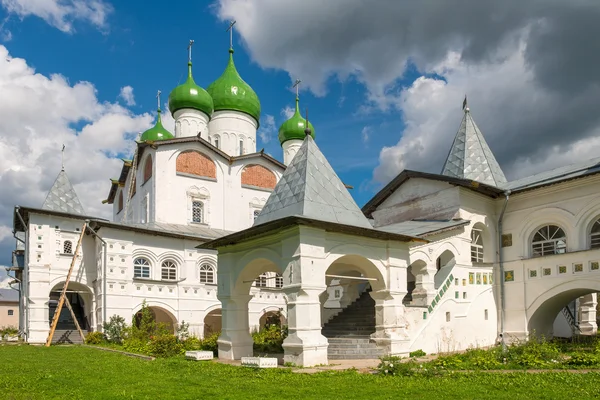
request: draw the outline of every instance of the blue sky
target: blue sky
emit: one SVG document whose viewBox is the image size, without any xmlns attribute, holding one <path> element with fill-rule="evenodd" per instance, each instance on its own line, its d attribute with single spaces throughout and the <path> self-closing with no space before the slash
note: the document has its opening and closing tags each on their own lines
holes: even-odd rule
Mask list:
<svg viewBox="0 0 600 400">
<path fill-rule="evenodd" d="M 194 39 L 194 78 L 204 88 L 221 74 L 226 65 L 229 35 L 225 32 L 230 19 L 237 21 L 234 39 L 235 61 L 240 74 L 256 91 L 262 103 L 262 132 L 270 141 L 258 140 L 258 146 L 277 158 L 282 159 L 276 131 L 285 118 L 281 111 L 294 105 L 293 80 L 301 78 L 301 107 L 308 107 L 319 146 L 343 181 L 355 187 L 350 192 L 361 207 L 379 188 L 405 168 L 439 173 L 461 119 L 463 95 L 468 94 L 471 112 L 509 180 L 600 155 L 600 77 L 593 66 L 600 62 L 600 42 L 588 38 L 600 36 L 600 3 L 583 0 L 570 2 L 554 1 L 551 8 L 536 0 L 508 0 L 501 2 L 466 0 L 432 3 L 407 0 L 368 2 L 359 0 L 219 0 L 161 2 L 133 0 L 0 0 L 0 235 L 0 265 L 8 263 L 14 243 L 11 232 L 13 206 L 17 204 L 40 207 L 60 168 L 60 147 L 67 145 L 66 169 L 89 215 L 108 216 L 109 207 L 100 205 L 108 192 L 109 178 L 118 175 L 121 164 L 115 157 L 133 151 L 131 137 L 153 125 L 156 90 L 161 89 L 165 103 L 169 91 L 185 78 L 188 40 Z M 133 102 L 128 103 L 119 94 L 125 87 L 133 88 Z"/>
</svg>

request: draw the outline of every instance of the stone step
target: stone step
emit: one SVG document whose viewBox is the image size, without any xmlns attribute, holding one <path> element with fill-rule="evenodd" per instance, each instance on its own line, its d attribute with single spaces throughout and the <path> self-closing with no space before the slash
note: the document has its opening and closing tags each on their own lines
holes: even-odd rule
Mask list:
<svg viewBox="0 0 600 400">
<path fill-rule="evenodd" d="M 358 349 L 360 350 L 356 350 L 336 351 L 337 350 L 328 351 L 328 355 L 343 355 L 347 356 L 354 355 L 371 355 L 376 357 L 383 354 L 383 351 L 378 349 Z"/>
<path fill-rule="evenodd" d="M 356 344 L 367 345 L 371 343 L 370 338 L 362 336 L 348 336 L 344 337 L 335 337 L 327 338 L 330 345 L 333 344 Z"/>
<path fill-rule="evenodd" d="M 355 343 L 351 344 L 343 343 L 329 343 L 328 349 L 366 349 L 368 348 L 377 349 L 379 348 L 373 343 Z"/>
<path fill-rule="evenodd" d="M 335 337 L 356 336 L 369 336 L 374 333 L 376 333 L 374 329 L 370 330 L 332 330 L 322 331 L 323 336 L 328 337 Z"/>
<path fill-rule="evenodd" d="M 60 330 L 56 329 L 54 333 L 52 340 L 52 344 L 83 344 L 83 341 L 79 333 L 76 329 L 72 330 Z"/>
<path fill-rule="evenodd" d="M 329 355 L 328 353 L 328 359 L 331 360 L 347 360 L 366 359 L 377 359 L 380 357 L 377 355 Z"/>
</svg>

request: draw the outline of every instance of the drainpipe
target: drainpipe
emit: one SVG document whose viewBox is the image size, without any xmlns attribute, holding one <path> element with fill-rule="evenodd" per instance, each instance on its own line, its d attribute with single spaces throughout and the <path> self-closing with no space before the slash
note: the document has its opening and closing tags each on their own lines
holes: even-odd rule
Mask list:
<svg viewBox="0 0 600 400">
<path fill-rule="evenodd" d="M 24 259 L 24 265 L 23 272 L 22 281 L 20 285 L 19 303 L 23 308 L 23 328 L 22 332 L 27 339 L 29 331 L 28 327 L 29 323 L 29 319 L 27 318 L 28 312 L 28 303 L 27 299 L 28 295 L 28 262 L 29 258 L 28 254 L 29 250 L 27 246 L 26 240 L 22 242 L 25 244 Z M 25 238 L 27 239 L 28 226 L 23 219 L 20 213 L 20 206 L 15 206 L 15 212 L 17 216 L 23 227 L 23 230 L 25 234 Z M 16 237 L 16 232 L 13 232 L 14 237 L 21 241 L 23 241 Z M 21 314 L 20 310 L 19 308 L 19 314 Z"/>
<path fill-rule="evenodd" d="M 102 279 L 101 283 L 102 287 L 102 323 L 101 328 L 103 332 L 103 326 L 107 319 L 107 312 L 106 308 L 107 298 L 106 294 L 107 278 L 107 244 L 105 240 L 96 233 L 89 225 L 90 221 L 86 219 L 87 228 L 93 235 L 103 243 L 103 259 L 101 268 L 102 270 Z"/>
<path fill-rule="evenodd" d="M 505 201 L 500 215 L 498 221 L 498 254 L 500 289 L 501 310 L 500 311 L 500 335 L 503 353 L 506 351 L 506 344 L 504 335 L 505 323 L 505 308 L 504 267 L 503 260 L 502 241 L 503 223 L 503 219 L 509 199 L 511 193 L 510 189 L 504 192 L 505 197 Z"/>
</svg>

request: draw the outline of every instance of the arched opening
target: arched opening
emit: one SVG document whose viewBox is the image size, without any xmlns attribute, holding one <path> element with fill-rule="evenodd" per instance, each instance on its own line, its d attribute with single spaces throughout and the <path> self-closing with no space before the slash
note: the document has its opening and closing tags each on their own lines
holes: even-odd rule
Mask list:
<svg viewBox="0 0 600 400">
<path fill-rule="evenodd" d="M 153 321 L 158 325 L 162 325 L 171 333 L 175 333 L 177 325 L 177 320 L 174 315 L 165 309 L 157 306 L 147 306 L 152 316 Z M 135 322 L 137 326 L 142 318 L 141 310 L 135 314 Z"/>
<path fill-rule="evenodd" d="M 454 254 L 450 250 L 446 250 L 436 259 L 436 273 L 434 279 L 434 286 L 437 290 L 445 281 L 450 274 L 452 270 L 456 263 Z"/>
<path fill-rule="evenodd" d="M 539 296 L 546 298 L 535 308 L 528 321 L 528 327 L 529 335 L 549 338 L 558 337 L 567 338 L 580 335 L 596 334 L 597 330 L 596 314 L 597 300 L 596 294 L 600 289 L 600 284 L 594 283 L 571 281 L 562 288 L 556 288 L 546 295 Z"/>
<path fill-rule="evenodd" d="M 330 265 L 326 272 L 325 278 L 328 290 L 323 293 L 321 313 L 322 321 L 322 334 L 328 338 L 343 338 L 348 336 L 367 339 L 376 332 L 377 319 L 375 310 L 376 302 L 371 296 L 371 292 L 385 289 L 383 277 L 377 267 L 364 257 L 356 255 L 346 255 L 338 259 Z"/>
<path fill-rule="evenodd" d="M 594 221 L 590 230 L 590 236 L 589 234 L 590 240 L 590 248 L 592 249 L 596 249 L 600 248 L 600 217 Z"/>
<path fill-rule="evenodd" d="M 260 329 L 264 329 L 269 327 L 273 325 L 277 326 L 281 328 L 287 325 L 287 320 L 282 312 L 282 309 L 275 311 L 267 311 L 260 317 L 259 321 L 259 325 Z"/>
<path fill-rule="evenodd" d="M 413 264 L 406 269 L 407 292 L 403 300 L 404 305 L 405 304 L 409 304 L 411 303 L 413 299 L 412 295 L 416 288 L 417 280 L 415 274 L 414 276 Z M 419 270 L 418 266 L 416 270 Z"/>
<path fill-rule="evenodd" d="M 92 306 L 93 296 L 91 291 L 87 286 L 74 282 L 70 282 L 66 292 L 66 298 L 69 302 L 72 308 L 80 328 L 85 331 L 92 330 Z M 53 287 L 49 294 L 48 311 L 48 322 L 50 326 L 56 312 L 64 282 L 61 282 Z M 57 330 L 72 330 L 76 329 L 75 323 L 73 317 L 65 303 L 62 308 L 58 319 Z"/>
<path fill-rule="evenodd" d="M 221 332 L 222 326 L 222 311 L 220 308 L 211 311 L 207 313 L 204 319 L 204 336 L 205 338 L 211 335 Z"/>
<path fill-rule="evenodd" d="M 549 224 L 542 227 L 536 231 L 532 238 L 531 245 L 532 257 L 540 257 L 550 255 L 567 253 L 567 238 L 563 229 L 556 225 Z"/>
</svg>

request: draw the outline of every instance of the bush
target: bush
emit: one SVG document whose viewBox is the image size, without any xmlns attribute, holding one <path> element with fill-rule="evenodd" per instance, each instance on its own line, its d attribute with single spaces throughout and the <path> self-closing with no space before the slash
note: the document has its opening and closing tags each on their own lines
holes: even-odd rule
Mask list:
<svg viewBox="0 0 600 400">
<path fill-rule="evenodd" d="M 128 337 L 123 340 L 123 349 L 128 352 L 139 354 L 149 354 L 149 340 L 131 337 Z"/>
<path fill-rule="evenodd" d="M 181 342 L 183 346 L 184 350 L 189 351 L 195 350 L 199 350 L 201 349 L 202 341 L 196 337 L 192 336 L 188 337 L 188 338 Z"/>
<path fill-rule="evenodd" d="M 220 335 L 220 332 L 216 332 L 212 334 L 207 336 L 201 341 L 200 345 L 200 349 L 203 350 L 208 351 L 212 351 L 215 356 L 219 355 L 218 354 L 218 346 L 217 341 Z"/>
<path fill-rule="evenodd" d="M 6 326 L 8 327 L 0 328 L 0 339 L 10 336 L 17 336 L 19 332 L 17 328 L 12 326 Z"/>
<path fill-rule="evenodd" d="M 114 315 L 110 317 L 110 321 L 103 324 L 104 333 L 108 342 L 118 344 L 122 344 L 127 327 L 126 323 L 124 318 L 118 315 Z"/>
<path fill-rule="evenodd" d="M 149 354 L 156 357 L 164 357 L 162 358 L 172 357 L 182 353 L 183 351 L 183 345 L 180 343 L 175 335 L 169 334 L 171 335 L 164 335 L 156 336 L 152 337 L 147 347 Z"/>
<path fill-rule="evenodd" d="M 526 342 L 522 344 L 517 344 L 509 346 L 506 356 L 507 360 L 525 368 L 542 368 L 554 364 L 560 363 L 562 359 L 559 347 L 556 343 L 548 342 L 543 338 L 539 339 L 534 336 Z"/>
<path fill-rule="evenodd" d="M 85 344 L 95 345 L 103 343 L 105 339 L 104 334 L 101 332 L 91 332 L 89 333 L 88 333 L 85 339 Z"/>
<path fill-rule="evenodd" d="M 500 357 L 500 349 L 495 348 L 490 350 L 478 349 L 470 349 L 465 352 L 461 357 L 463 360 L 470 368 L 488 370 L 495 369 L 501 366 Z"/>
<path fill-rule="evenodd" d="M 600 362 L 599 356 L 593 353 L 588 353 L 580 352 L 578 353 L 574 353 L 571 357 L 567 362 L 568 365 L 577 366 L 597 366 Z"/>
<path fill-rule="evenodd" d="M 189 324 L 184 321 L 182 321 L 177 327 L 176 335 L 177 337 L 180 341 L 184 341 L 190 337 L 189 332 Z"/>
<path fill-rule="evenodd" d="M 409 357 L 413 358 L 414 357 L 422 357 L 426 355 L 426 353 L 421 349 L 419 349 L 415 351 L 409 353 Z"/>
<path fill-rule="evenodd" d="M 463 367 L 463 360 L 461 359 L 461 355 L 456 354 L 456 355 L 441 356 L 431 362 L 430 365 L 436 368 L 443 369 L 451 370 L 462 369 Z"/>
<path fill-rule="evenodd" d="M 377 368 L 380 374 L 390 376 L 411 376 L 416 374 L 416 363 L 412 360 L 408 362 L 401 362 L 401 358 L 396 356 L 385 356 L 380 359 L 381 361 Z"/>
<path fill-rule="evenodd" d="M 283 353 L 283 348 L 282 346 L 283 342 L 287 336 L 287 327 L 283 328 L 277 325 L 270 325 L 265 328 L 253 333 L 252 335 L 254 343 L 254 348 L 256 351 L 268 353 Z"/>
</svg>

